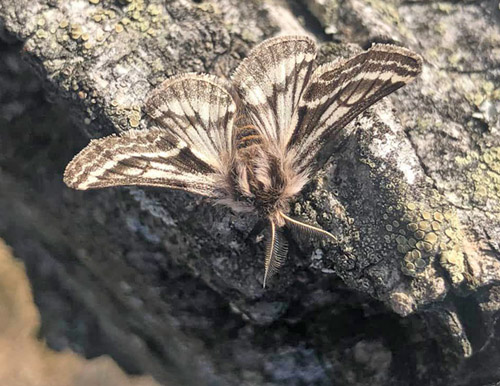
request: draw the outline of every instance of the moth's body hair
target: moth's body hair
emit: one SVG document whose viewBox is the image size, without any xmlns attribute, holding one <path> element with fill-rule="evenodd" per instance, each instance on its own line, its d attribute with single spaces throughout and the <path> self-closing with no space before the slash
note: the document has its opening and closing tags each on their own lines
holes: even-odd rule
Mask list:
<svg viewBox="0 0 500 386">
<path fill-rule="evenodd" d="M 238 67 L 229 82 L 210 75 L 186 74 L 171 77 L 151 93 L 144 106 L 145 111 L 157 126 L 147 130 L 135 130 L 93 141 L 70 162 L 65 171 L 64 180 L 71 188 L 84 189 L 124 185 L 158 186 L 183 190 L 211 197 L 216 203 L 225 205 L 237 212 L 256 212 L 269 222 L 266 250 L 264 284 L 284 262 L 289 247 L 282 227 L 323 238 L 336 240 L 330 232 L 289 217 L 290 202 L 297 196 L 330 154 L 326 154 L 340 138 L 339 131 L 369 106 L 415 78 L 421 70 L 421 58 L 409 50 L 389 45 L 377 45 L 348 60 L 343 59 L 317 66 L 315 62 L 316 44 L 305 36 L 284 36 L 267 40 L 254 48 Z"/>
<path fill-rule="evenodd" d="M 233 162 L 227 185 L 234 188 L 234 202 L 244 201 L 250 205 L 262 216 L 268 218 L 279 226 L 285 225 L 281 213 L 289 213 L 289 201 L 297 195 L 308 181 L 307 173 L 297 173 L 293 158 L 288 155 L 280 154 L 280 150 L 274 145 L 265 140 L 240 148 L 239 148 Z"/>
<path fill-rule="evenodd" d="M 262 144 L 263 139 L 258 129 L 253 125 L 247 125 L 240 127 L 236 128 L 236 147 L 237 151 L 241 151 L 243 149 L 251 146 L 258 145 Z"/>
<path fill-rule="evenodd" d="M 255 125 L 249 122 L 245 115 L 239 115 L 234 122 L 241 125 L 234 128 L 234 147 L 236 151 L 229 164 L 229 172 L 224 173 L 225 177 L 220 184 L 222 188 L 220 194 L 223 198 L 218 203 L 228 206 L 236 212 L 246 212 L 253 211 L 275 223 L 279 227 L 285 226 L 285 221 L 282 214 L 289 212 L 289 203 L 302 189 L 309 179 L 307 172 L 297 173 L 292 153 L 286 153 L 275 143 L 270 141 L 261 134 L 262 130 Z"/>
</svg>

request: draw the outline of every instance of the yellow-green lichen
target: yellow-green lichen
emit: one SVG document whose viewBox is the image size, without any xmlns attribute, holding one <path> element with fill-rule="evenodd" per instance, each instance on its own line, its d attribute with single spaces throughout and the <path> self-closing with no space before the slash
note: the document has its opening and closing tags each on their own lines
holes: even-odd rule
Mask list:
<svg viewBox="0 0 500 386">
<path fill-rule="evenodd" d="M 465 268 L 464 257 L 463 253 L 455 249 L 447 250 L 441 253 L 440 263 L 443 268 L 445 268 L 449 275 L 450 279 L 454 285 L 460 284 L 464 279 Z"/>
<path fill-rule="evenodd" d="M 123 12 L 120 20 L 116 20 L 117 14 L 115 11 L 101 8 L 97 9 L 92 16 L 93 21 L 105 24 L 109 21 L 115 21 L 112 26 L 115 33 L 121 33 L 126 29 L 133 29 L 145 33 L 150 36 L 156 36 L 158 32 L 164 29 L 164 24 L 168 19 L 167 15 L 162 13 L 162 9 L 161 5 L 151 4 L 147 6 L 145 0 L 121 0 L 120 2 L 123 6 Z"/>
<path fill-rule="evenodd" d="M 433 30 L 439 35 L 444 35 L 444 34 L 448 29 L 448 25 L 446 22 L 442 21 L 438 22 L 433 25 Z"/>
<path fill-rule="evenodd" d="M 412 232 L 416 232 L 418 229 L 418 224 L 414 223 L 410 223 L 407 225 L 407 229 Z"/>
<path fill-rule="evenodd" d="M 400 16 L 398 10 L 395 5 L 390 2 L 378 0 L 367 0 L 367 3 L 374 9 L 384 18 L 386 22 L 393 24 L 400 24 Z"/>
<path fill-rule="evenodd" d="M 38 29 L 36 32 L 36 36 L 40 39 L 43 39 L 47 38 L 48 34 L 46 30 L 42 29 Z"/>
<path fill-rule="evenodd" d="M 114 28 L 117 33 L 119 33 L 123 32 L 124 28 L 122 24 L 121 23 L 117 23 Z"/>
<path fill-rule="evenodd" d="M 452 12 L 453 8 L 453 5 L 448 3 L 442 2 L 438 3 L 437 3 L 436 7 L 440 12 L 448 14 Z"/>
<path fill-rule="evenodd" d="M 432 245 L 433 245 L 437 242 L 438 238 L 438 237 L 435 233 L 431 232 L 426 234 L 424 240 Z"/>
<path fill-rule="evenodd" d="M 476 75 L 471 75 L 471 83 L 469 87 L 463 87 L 463 94 L 468 101 L 475 106 L 479 107 L 486 101 L 500 101 L 500 87 L 495 87 L 494 83 L 490 81 L 486 81 L 478 74 L 474 74 Z"/>
<path fill-rule="evenodd" d="M 430 119 L 425 117 L 417 117 L 416 121 L 416 125 L 420 132 L 421 131 L 426 131 L 434 126 L 434 122 Z"/>
<path fill-rule="evenodd" d="M 490 213 L 500 212 L 500 147 L 491 147 L 486 149 L 481 153 L 472 154 L 465 157 L 457 157 L 455 161 L 465 172 L 468 180 L 473 183 L 461 185 L 461 190 L 464 196 L 469 197 L 474 205 L 479 206 L 487 207 Z"/>
<path fill-rule="evenodd" d="M 78 40 L 81 36 L 83 32 L 82 29 L 82 27 L 78 24 L 72 24 L 70 28 L 69 33 L 70 37 L 74 40 Z"/>
<path fill-rule="evenodd" d="M 449 55 L 447 59 L 449 64 L 454 67 L 456 67 L 460 62 L 462 58 L 462 56 L 460 53 L 456 52 L 454 52 Z"/>
<path fill-rule="evenodd" d="M 384 227 L 387 233 L 384 238 L 386 242 L 390 244 L 395 243 L 397 252 L 402 256 L 401 269 L 404 274 L 411 276 L 418 276 L 424 273 L 430 262 L 435 260 L 436 255 L 443 252 L 460 248 L 462 236 L 457 218 L 454 212 L 450 210 L 443 210 L 440 205 L 442 199 L 436 191 L 428 196 L 429 201 L 426 203 L 408 202 L 396 205 L 391 211 L 387 210 L 382 216 L 384 223 Z"/>
<path fill-rule="evenodd" d="M 160 14 L 161 12 L 160 7 L 154 4 L 150 4 L 146 9 L 147 12 L 152 16 L 156 16 Z"/>
<path fill-rule="evenodd" d="M 110 103 L 113 108 L 115 108 L 114 115 L 118 116 L 123 118 L 122 121 L 127 123 L 132 128 L 137 128 L 140 124 L 142 115 L 140 106 L 135 105 L 131 106 L 126 106 L 120 105 L 115 99 Z"/>
<path fill-rule="evenodd" d="M 418 230 L 414 233 L 416 238 L 419 239 L 419 240 L 424 238 L 425 236 L 425 232 L 421 231 L 422 230 Z"/>
<path fill-rule="evenodd" d="M 441 223 L 444 219 L 444 217 L 442 213 L 438 212 L 434 212 L 433 217 L 436 222 Z"/>
<path fill-rule="evenodd" d="M 101 42 L 104 41 L 105 37 L 104 31 L 100 30 L 96 33 L 96 40 L 97 42 Z"/>
<path fill-rule="evenodd" d="M 428 231 L 430 228 L 430 223 L 428 221 L 424 220 L 418 223 L 418 228 L 422 231 Z"/>
</svg>

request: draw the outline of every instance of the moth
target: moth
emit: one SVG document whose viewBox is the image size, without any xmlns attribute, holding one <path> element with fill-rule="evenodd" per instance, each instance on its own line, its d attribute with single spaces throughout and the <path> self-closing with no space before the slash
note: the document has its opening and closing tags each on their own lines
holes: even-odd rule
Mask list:
<svg viewBox="0 0 500 386">
<path fill-rule="evenodd" d="M 178 189 L 212 198 L 215 203 L 226 205 L 236 212 L 255 212 L 268 221 L 268 238 L 265 256 L 264 285 L 283 263 L 289 247 L 283 231 L 285 226 L 335 241 L 334 236 L 329 232 L 289 216 L 290 202 L 303 188 L 329 157 L 342 129 L 368 107 L 412 80 L 421 72 L 422 60 L 417 54 L 398 46 L 377 44 L 348 60 L 341 59 L 321 65 L 316 64 L 316 44 L 306 36 L 283 36 L 269 39 L 256 46 L 239 65 L 229 81 L 211 75 L 188 73 L 169 78 L 150 94 L 143 107 L 153 123 L 146 130 L 132 130 L 92 141 L 68 164 L 63 179 L 69 187 L 82 190 L 127 185 L 151 186 Z"/>
</svg>

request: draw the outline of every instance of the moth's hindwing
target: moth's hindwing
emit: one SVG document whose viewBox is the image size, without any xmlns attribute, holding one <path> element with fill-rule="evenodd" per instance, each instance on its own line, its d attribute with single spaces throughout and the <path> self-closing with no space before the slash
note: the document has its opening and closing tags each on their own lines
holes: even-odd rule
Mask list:
<svg viewBox="0 0 500 386">
<path fill-rule="evenodd" d="M 312 72 L 313 64 L 316 52 L 316 44 L 306 36 L 285 36 L 266 40 L 251 51 L 248 56 L 237 68 L 232 78 L 233 83 L 241 98 L 242 103 L 253 124 L 257 127 L 268 140 L 284 147 L 292 133 L 294 125 L 292 121 L 293 113 L 297 107 L 302 93 Z"/>
<path fill-rule="evenodd" d="M 180 189 L 208 196 L 215 196 L 215 169 L 200 159 L 189 149 L 185 143 L 173 137 L 170 133 L 157 128 L 148 130 L 132 130 L 125 132 L 120 136 L 113 135 L 101 139 L 93 140 L 68 164 L 64 176 L 65 183 L 70 187 L 82 190 L 115 186 L 131 185 L 154 186 Z"/>
<path fill-rule="evenodd" d="M 236 106 L 230 85 L 214 76 L 200 74 L 188 73 L 168 79 L 154 91 L 145 104 L 145 109 L 148 115 L 155 120 L 160 127 L 169 132 L 175 137 L 184 141 L 192 152 L 202 160 L 217 169 L 224 167 L 225 157 L 233 154 L 233 123 Z"/>
<path fill-rule="evenodd" d="M 146 112 L 156 121 L 159 127 L 143 130 L 131 130 L 123 133 L 119 136 L 112 136 L 93 141 L 72 160 L 66 169 L 64 179 L 68 186 L 78 189 L 84 189 L 123 185 L 157 186 L 184 190 L 215 198 L 219 174 L 233 151 L 232 124 L 236 108 L 234 100 L 224 82 L 214 77 L 206 75 L 186 74 L 168 80 L 154 92 L 145 105 Z"/>
<path fill-rule="evenodd" d="M 299 103 L 297 114 L 297 124 L 287 148 L 295 150 L 303 168 L 313 163 L 324 146 L 337 139 L 337 133 L 364 110 L 385 96 L 393 92 L 415 78 L 421 71 L 422 62 L 419 56 L 406 49 L 390 45 L 384 45 L 376 44 L 371 49 L 345 61 L 325 64 L 315 70 Z"/>
</svg>

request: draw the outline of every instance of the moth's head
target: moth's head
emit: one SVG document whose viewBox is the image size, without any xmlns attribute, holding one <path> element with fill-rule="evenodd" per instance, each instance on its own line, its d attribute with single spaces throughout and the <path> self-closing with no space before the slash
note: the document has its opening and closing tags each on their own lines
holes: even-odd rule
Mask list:
<svg viewBox="0 0 500 386">
<path fill-rule="evenodd" d="M 270 222 L 274 223 L 278 228 L 280 228 L 284 226 L 285 224 L 284 212 L 280 210 L 276 210 L 275 212 L 269 214 L 268 218 Z M 287 213 L 289 210 L 289 206 L 287 209 Z M 287 202 L 287 206 L 289 205 Z"/>
</svg>

